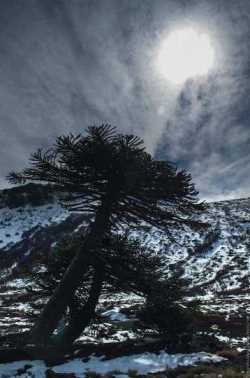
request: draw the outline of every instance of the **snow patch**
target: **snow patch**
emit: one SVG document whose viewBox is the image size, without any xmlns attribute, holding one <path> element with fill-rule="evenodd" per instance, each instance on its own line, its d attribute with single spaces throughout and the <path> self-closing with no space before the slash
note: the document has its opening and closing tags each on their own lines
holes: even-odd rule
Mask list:
<svg viewBox="0 0 250 378">
<path fill-rule="evenodd" d="M 121 313 L 119 307 L 113 307 L 115 308 L 106 311 L 101 314 L 102 316 L 109 317 L 110 320 L 115 321 L 125 321 L 129 320 L 129 319 L 126 315 Z"/>
<path fill-rule="evenodd" d="M 126 356 L 116 358 L 108 360 L 103 356 L 101 357 L 96 357 L 92 356 L 87 362 L 83 362 L 81 359 L 77 358 L 60 365 L 55 366 L 50 369 L 57 373 L 75 373 L 77 378 L 81 378 L 85 377 L 85 373 L 89 371 L 104 374 L 115 371 L 127 374 L 129 370 L 136 370 L 140 374 L 154 373 L 157 372 L 164 371 L 168 368 L 174 369 L 179 366 L 185 366 L 194 365 L 201 362 L 206 362 L 217 363 L 225 360 L 224 358 L 204 352 L 187 354 L 168 354 L 162 350 L 159 354 L 151 353 L 144 353 L 136 355 Z M 18 369 L 24 368 L 25 364 L 33 366 L 27 371 L 33 373 L 36 378 L 45 378 L 45 373 L 47 368 L 44 362 L 39 360 L 33 361 L 26 361 L 28 360 L 10 363 L 0 364 L 0 370 L 1 376 L 5 376 L 5 378 L 10 378 L 14 376 Z M 26 372 L 18 377 L 24 378 L 28 376 Z"/>
</svg>

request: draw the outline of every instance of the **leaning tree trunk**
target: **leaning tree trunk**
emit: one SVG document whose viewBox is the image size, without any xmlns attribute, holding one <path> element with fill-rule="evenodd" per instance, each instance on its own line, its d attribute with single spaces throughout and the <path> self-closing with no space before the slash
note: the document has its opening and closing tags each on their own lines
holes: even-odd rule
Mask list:
<svg viewBox="0 0 250 378">
<path fill-rule="evenodd" d="M 92 224 L 89 232 L 84 241 L 82 248 L 77 252 L 65 274 L 62 280 L 45 306 L 38 320 L 35 324 L 31 332 L 31 342 L 37 345 L 46 345 L 49 341 L 50 336 L 56 327 L 71 300 L 76 289 L 80 284 L 83 276 L 86 272 L 90 264 L 94 263 L 94 252 L 102 242 L 103 237 L 110 230 L 110 224 L 109 217 L 110 219 L 111 201 L 105 200 L 99 208 L 96 214 L 95 220 Z M 86 250 L 89 253 L 85 253 Z"/>
<path fill-rule="evenodd" d="M 98 303 L 99 298 L 101 294 L 104 278 L 104 271 L 101 266 L 95 266 L 95 269 L 93 278 L 93 282 L 90 290 L 88 299 L 86 303 L 83 307 L 79 309 L 78 307 L 74 310 L 72 312 L 69 323 L 64 330 L 62 336 L 59 340 L 59 347 L 64 348 L 68 347 L 81 335 L 85 328 L 89 325 L 91 321 L 95 316 L 95 310 Z"/>
</svg>

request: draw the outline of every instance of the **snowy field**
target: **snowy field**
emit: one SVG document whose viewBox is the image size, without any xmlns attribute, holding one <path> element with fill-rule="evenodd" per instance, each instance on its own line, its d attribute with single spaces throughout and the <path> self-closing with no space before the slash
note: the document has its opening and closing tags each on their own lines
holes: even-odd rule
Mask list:
<svg viewBox="0 0 250 378">
<path fill-rule="evenodd" d="M 203 352 L 188 354 L 175 354 L 171 355 L 161 351 L 159 354 L 147 353 L 116 358 L 107 360 L 103 357 L 92 357 L 87 361 L 85 362 L 80 359 L 74 359 L 63 364 L 51 367 L 49 369 L 57 373 L 75 373 L 76 378 L 84 378 L 87 372 L 92 372 L 104 374 L 115 372 L 115 376 L 124 375 L 122 376 L 127 376 L 129 371 L 134 370 L 139 374 L 145 374 L 165 371 L 168 368 L 174 369 L 179 366 L 188 366 L 203 362 L 210 363 L 217 363 L 223 361 L 225 358 Z M 30 377 L 29 373 L 34 375 L 35 378 L 44 378 L 46 377 L 45 373 L 48 368 L 43 361 L 30 361 L 21 361 L 5 364 L 0 364 L 0 371 L 1 377 L 8 378 L 14 377 L 20 369 L 27 370 L 22 374 L 17 376 L 21 378 Z"/>
</svg>

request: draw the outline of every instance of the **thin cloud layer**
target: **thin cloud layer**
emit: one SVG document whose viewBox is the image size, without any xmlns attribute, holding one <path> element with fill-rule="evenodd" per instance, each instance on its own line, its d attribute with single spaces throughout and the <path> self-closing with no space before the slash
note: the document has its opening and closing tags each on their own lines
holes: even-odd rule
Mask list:
<svg viewBox="0 0 250 378">
<path fill-rule="evenodd" d="M 148 150 L 160 158 L 172 160 L 192 173 L 202 198 L 213 199 L 233 198 L 249 195 L 250 180 L 249 175 L 250 158 L 249 143 L 249 78 L 250 4 L 245 1 L 175 1 L 135 1 L 21 0 L 2 0 L 0 4 L 0 117 L 1 155 L 0 172 L 2 186 L 7 185 L 3 177 L 12 169 L 19 169 L 25 165 L 30 153 L 38 147 L 51 145 L 55 137 L 63 133 L 83 131 L 86 126 L 106 122 L 114 123 L 122 132 L 132 132 L 144 138 Z M 210 33 L 216 50 L 216 68 L 208 77 L 188 82 L 181 88 L 173 88 L 156 71 L 155 58 L 161 40 L 170 30 L 186 25 L 196 25 Z"/>
</svg>

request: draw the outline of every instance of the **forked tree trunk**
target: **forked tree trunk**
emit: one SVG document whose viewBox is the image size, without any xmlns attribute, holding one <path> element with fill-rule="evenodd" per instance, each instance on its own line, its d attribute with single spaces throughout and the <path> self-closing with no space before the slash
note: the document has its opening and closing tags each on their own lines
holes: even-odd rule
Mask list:
<svg viewBox="0 0 250 378">
<path fill-rule="evenodd" d="M 91 252 L 97 250 L 100 245 L 105 234 L 109 231 L 110 227 L 109 219 L 110 215 L 111 201 L 105 200 L 97 211 L 95 220 L 92 224 L 89 232 L 84 241 L 82 248 L 76 254 L 66 272 L 62 280 L 45 306 L 38 320 L 31 331 L 31 342 L 37 345 L 46 345 L 49 341 L 50 336 L 56 327 L 72 298 L 75 291 L 80 284 L 83 276 L 86 272 L 90 264 L 94 262 L 94 256 L 92 256 Z"/>
<path fill-rule="evenodd" d="M 86 303 L 82 308 L 78 308 L 72 311 L 71 317 L 69 323 L 64 330 L 63 334 L 59 341 L 59 347 L 64 348 L 68 347 L 81 335 L 85 328 L 89 325 L 91 321 L 95 316 L 95 310 L 98 303 L 99 298 L 101 294 L 104 277 L 104 273 L 103 268 L 102 270 L 100 266 L 95 268 L 95 270 L 93 278 L 93 282 L 90 290 L 88 299 Z"/>
</svg>

